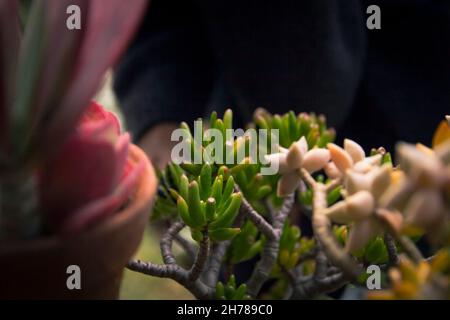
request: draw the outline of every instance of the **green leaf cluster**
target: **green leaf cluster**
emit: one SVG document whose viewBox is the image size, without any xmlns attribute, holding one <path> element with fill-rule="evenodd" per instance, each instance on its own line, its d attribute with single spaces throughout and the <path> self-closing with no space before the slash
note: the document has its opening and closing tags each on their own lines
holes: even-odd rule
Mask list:
<svg viewBox="0 0 450 320">
<path fill-rule="evenodd" d="M 221 282 L 218 282 L 216 286 L 216 299 L 221 300 L 249 300 L 250 296 L 246 294 L 247 288 L 246 284 L 242 284 L 237 287 L 236 284 L 236 280 L 234 275 L 231 275 L 228 281 L 225 285 Z"/>
<path fill-rule="evenodd" d="M 266 240 L 264 236 L 260 233 L 256 227 L 252 222 L 248 220 L 243 226 L 240 233 L 232 241 L 229 250 L 229 261 L 234 264 L 249 260 L 259 254 L 262 250 L 264 246 Z"/>
</svg>

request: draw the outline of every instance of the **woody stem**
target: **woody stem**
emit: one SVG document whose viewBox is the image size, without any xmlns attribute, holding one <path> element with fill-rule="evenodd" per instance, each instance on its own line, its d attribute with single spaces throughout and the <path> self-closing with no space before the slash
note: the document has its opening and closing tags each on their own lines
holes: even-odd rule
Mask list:
<svg viewBox="0 0 450 320">
<path fill-rule="evenodd" d="M 331 223 L 327 216 L 323 213 L 327 206 L 327 186 L 322 183 L 316 182 L 306 170 L 302 169 L 301 172 L 302 179 L 313 189 L 313 211 L 312 224 L 314 233 L 323 248 L 324 252 L 331 263 L 332 263 L 338 267 L 344 272 L 345 276 L 351 279 L 355 279 L 362 271 L 358 265 L 354 261 L 351 256 L 346 253 L 336 240 L 331 229 Z"/>
</svg>

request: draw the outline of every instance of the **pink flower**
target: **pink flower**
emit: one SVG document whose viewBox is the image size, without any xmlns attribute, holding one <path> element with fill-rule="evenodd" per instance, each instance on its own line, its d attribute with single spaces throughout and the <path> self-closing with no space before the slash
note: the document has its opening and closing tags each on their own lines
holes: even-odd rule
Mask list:
<svg viewBox="0 0 450 320">
<path fill-rule="evenodd" d="M 41 208 L 51 229 L 63 233 L 72 233 L 77 232 L 97 222 L 114 213 L 126 204 L 137 178 L 143 167 L 143 162 L 136 163 L 128 157 L 130 142 L 130 137 L 127 133 L 121 134 L 119 121 L 113 113 L 106 111 L 97 103 L 92 103 L 80 120 L 75 132 L 71 135 L 56 154 L 43 165 L 40 175 Z"/>
</svg>

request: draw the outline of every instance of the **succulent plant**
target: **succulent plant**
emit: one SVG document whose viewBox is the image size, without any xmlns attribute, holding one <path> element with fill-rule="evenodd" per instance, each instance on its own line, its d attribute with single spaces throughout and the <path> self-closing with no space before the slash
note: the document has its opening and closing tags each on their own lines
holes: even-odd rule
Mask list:
<svg viewBox="0 0 450 320">
<path fill-rule="evenodd" d="M 228 281 L 225 285 L 218 281 L 216 288 L 216 298 L 220 300 L 248 300 L 249 296 L 246 293 L 246 285 L 242 284 L 239 286 L 236 285 L 236 280 L 234 275 L 231 275 Z"/>
<path fill-rule="evenodd" d="M 303 113 L 297 116 L 291 112 L 284 115 L 273 115 L 260 108 L 249 128 L 265 129 L 264 133 L 275 146 L 262 161 L 252 163 L 247 156 L 244 161 L 227 164 L 215 161 L 215 154 L 199 162 L 170 163 L 161 175 L 161 198 L 155 203 L 159 215 L 173 222 L 160 243 L 165 264 L 161 265 L 132 260 L 129 269 L 152 275 L 174 279 L 187 288 L 197 298 L 235 299 L 245 297 L 249 298 L 306 299 L 324 297 L 349 283 L 362 288 L 370 278 L 364 267 L 376 264 L 382 273 L 383 286 L 392 286 L 393 292 L 384 294 L 394 298 L 433 297 L 448 294 L 448 271 L 439 275 L 439 286 L 432 285 L 436 278 L 411 237 L 411 226 L 438 240 L 432 243 L 436 249 L 446 250 L 450 242 L 448 223 L 450 142 L 445 138 L 450 127 L 446 122 L 440 125 L 434 140 L 437 145 L 434 149 L 398 143 L 395 160 L 384 148 L 372 149 L 368 155 L 357 142 L 345 138 L 343 148 L 333 143 L 334 131 L 326 128 L 324 118 Z M 185 226 L 189 227 L 197 249 L 191 250 L 193 265 L 187 270 L 175 264 L 170 248 L 171 241 L 179 239 L 179 233 Z M 250 152 L 253 137 L 245 136 L 223 139 L 218 151 L 230 150 L 235 160 L 239 151 Z M 235 266 L 250 259 L 257 261 L 249 279 L 238 287 L 232 274 Z M 223 136 L 232 128 L 232 113 L 229 109 L 220 120 L 215 112 L 210 117 L 209 125 Z M 202 152 L 210 147 L 208 138 L 197 143 L 187 124 L 181 124 L 188 138 L 189 151 Z M 311 220 L 312 236 L 303 235 L 299 228 L 291 223 L 296 218 Z M 267 165 L 277 167 L 278 171 L 272 175 L 262 175 L 259 171 Z M 196 127 L 201 137 L 205 137 L 208 126 Z M 397 269 L 412 274 L 399 277 Z M 268 146 L 258 145 L 264 153 L 269 151 Z M 226 285 L 218 280 L 222 277 L 230 280 Z M 408 267 L 404 259 L 419 267 Z M 278 144 L 275 129 L 280 133 Z"/>
</svg>

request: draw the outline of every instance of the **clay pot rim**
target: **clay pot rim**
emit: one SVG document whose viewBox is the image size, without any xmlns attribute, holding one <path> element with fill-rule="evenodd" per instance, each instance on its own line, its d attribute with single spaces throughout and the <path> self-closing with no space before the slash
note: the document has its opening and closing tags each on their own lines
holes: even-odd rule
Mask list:
<svg viewBox="0 0 450 320">
<path fill-rule="evenodd" d="M 134 216 L 140 214 L 143 209 L 152 201 L 156 193 L 157 185 L 157 180 L 155 172 L 150 161 L 144 152 L 136 145 L 130 143 L 129 155 L 134 161 L 145 161 L 144 169 L 139 178 L 135 193 L 132 200 L 127 207 L 109 217 L 105 221 L 72 236 L 51 235 L 47 237 L 43 237 L 27 240 L 20 240 L 3 243 L 0 242 L 0 256 L 12 254 L 16 254 L 20 251 L 45 250 L 48 248 L 63 247 L 65 243 L 76 243 L 78 239 L 87 238 L 101 238 L 103 234 L 108 234 L 118 228 Z"/>
</svg>

